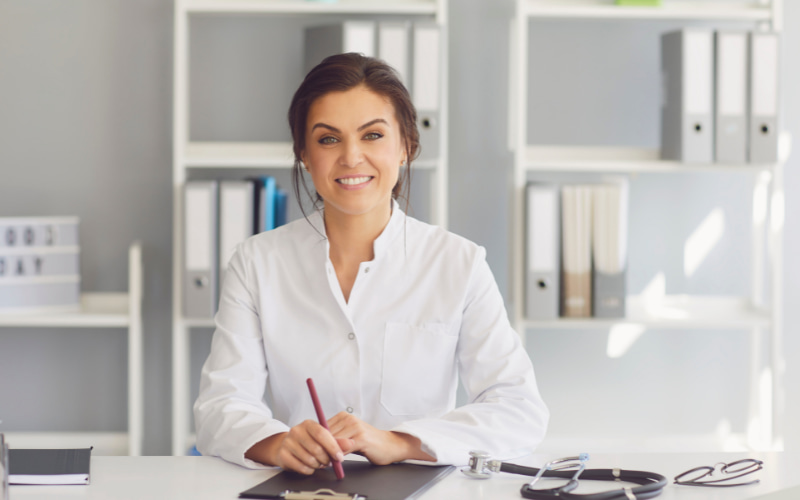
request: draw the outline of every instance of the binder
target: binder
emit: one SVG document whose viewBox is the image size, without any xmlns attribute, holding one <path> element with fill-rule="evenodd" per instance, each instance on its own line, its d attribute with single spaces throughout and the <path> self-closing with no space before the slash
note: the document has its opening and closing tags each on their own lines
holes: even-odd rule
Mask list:
<svg viewBox="0 0 800 500">
<path fill-rule="evenodd" d="M 409 51 L 410 47 L 409 36 L 409 24 L 406 22 L 387 22 L 378 23 L 377 52 L 377 57 L 388 64 L 397 71 L 402 83 L 408 87 L 409 83 Z"/>
<path fill-rule="evenodd" d="M 266 176 L 261 179 L 261 183 L 259 199 L 260 225 L 260 231 L 267 231 L 276 228 L 276 202 L 277 186 L 275 178 L 270 176 Z"/>
<path fill-rule="evenodd" d="M 713 159 L 713 124 L 712 120 L 713 68 L 713 43 L 711 31 L 699 29 L 686 29 L 663 34 L 661 40 L 662 97 L 661 158 L 690 163 L 710 163 Z"/>
<path fill-rule="evenodd" d="M 275 191 L 275 227 L 279 227 L 287 223 L 288 219 L 288 193 L 279 187 L 277 187 Z"/>
<path fill-rule="evenodd" d="M 241 493 L 239 498 L 281 498 L 284 493 L 314 492 L 323 489 L 328 489 L 340 495 L 332 498 L 353 498 L 356 493 L 360 498 L 388 500 L 402 500 L 416 498 L 454 470 L 454 466 L 421 465 L 406 463 L 396 463 L 388 465 L 374 465 L 369 462 L 348 460 L 343 462 L 345 478 L 337 481 L 332 468 L 318 469 L 310 477 L 291 471 L 283 471 L 269 479 Z"/>
<path fill-rule="evenodd" d="M 597 185 L 593 189 L 592 197 L 593 211 L 593 229 L 592 233 L 593 283 L 592 297 L 593 301 L 593 316 L 604 318 L 623 318 L 626 314 L 627 235 L 628 231 L 628 180 L 622 179 L 617 182 Z"/>
<path fill-rule="evenodd" d="M 527 226 L 526 235 L 526 307 L 525 314 L 528 319 L 554 319 L 559 316 L 560 286 L 560 229 L 559 190 L 556 185 L 539 183 L 529 183 L 526 189 Z"/>
<path fill-rule="evenodd" d="M 76 485 L 89 484 L 90 476 L 90 462 L 92 448 L 82 448 L 78 449 L 8 449 L 8 472 L 9 484 L 64 485 Z"/>
<path fill-rule="evenodd" d="M 592 187 L 587 185 L 564 185 L 562 189 L 562 265 L 563 269 L 562 316 L 569 317 L 590 317 L 592 312 L 592 274 L 591 267 L 592 223 Z"/>
<path fill-rule="evenodd" d="M 185 317 L 196 318 L 212 318 L 217 309 L 217 251 L 219 186 L 217 181 L 187 181 L 184 187 L 184 258 L 183 311 Z"/>
<path fill-rule="evenodd" d="M 374 58 L 376 54 L 376 23 L 372 21 L 362 21 L 349 20 L 338 23 L 311 27 L 305 29 L 305 74 L 327 57 L 335 54 L 355 52 Z"/>
<path fill-rule="evenodd" d="M 440 64 L 441 54 L 440 31 L 438 25 L 431 23 L 414 23 L 412 30 L 412 51 L 411 94 L 417 113 L 417 125 L 419 130 L 420 146 L 419 160 L 434 160 L 440 157 Z"/>
<path fill-rule="evenodd" d="M 778 161 L 778 149 L 779 65 L 779 39 L 777 33 L 759 32 L 751 32 L 750 37 L 750 84 L 749 117 L 750 124 L 749 137 L 749 162 L 754 163 L 774 163 Z"/>
<path fill-rule="evenodd" d="M 748 34 L 744 31 L 716 31 L 715 36 L 715 136 L 715 162 L 720 163 L 731 163 L 738 164 L 747 162 L 747 139 L 748 135 L 747 114 L 748 56 Z"/>
<path fill-rule="evenodd" d="M 224 276 L 237 245 L 249 237 L 253 235 L 254 221 L 255 186 L 253 182 L 247 181 L 236 181 L 229 180 L 220 182 L 219 205 L 219 282 L 220 286 L 224 281 Z"/>
</svg>

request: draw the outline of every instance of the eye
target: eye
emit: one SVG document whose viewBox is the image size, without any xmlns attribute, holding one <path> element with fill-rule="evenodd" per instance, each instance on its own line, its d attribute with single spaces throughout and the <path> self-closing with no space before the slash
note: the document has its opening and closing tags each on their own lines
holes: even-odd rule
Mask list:
<svg viewBox="0 0 800 500">
<path fill-rule="evenodd" d="M 327 145 L 330 144 L 334 144 L 338 140 L 334 137 L 330 136 L 322 136 L 318 141 L 319 144 Z"/>
<path fill-rule="evenodd" d="M 383 134 L 376 132 L 370 132 L 364 136 L 364 139 L 372 141 L 372 140 L 376 140 L 382 138 Z"/>
</svg>

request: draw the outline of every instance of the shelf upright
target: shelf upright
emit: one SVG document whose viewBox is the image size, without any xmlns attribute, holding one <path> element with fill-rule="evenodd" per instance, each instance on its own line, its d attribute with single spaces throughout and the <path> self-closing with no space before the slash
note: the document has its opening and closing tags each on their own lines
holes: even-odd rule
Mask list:
<svg viewBox="0 0 800 500">
<path fill-rule="evenodd" d="M 185 319 L 182 314 L 183 223 L 182 188 L 187 179 L 189 170 L 238 168 L 261 169 L 273 168 L 290 169 L 293 163 L 292 144 L 287 142 L 191 142 L 189 130 L 189 33 L 193 16 L 235 15 L 312 16 L 323 18 L 328 15 L 368 15 L 381 17 L 394 16 L 432 19 L 441 27 L 441 89 L 446 89 L 448 82 L 447 60 L 448 56 L 446 27 L 448 0 L 394 0 L 375 2 L 343 0 L 333 3 L 290 0 L 174 0 L 173 115 L 173 278 L 172 350 L 172 455 L 184 455 L 194 442 L 191 434 L 190 367 L 190 351 L 191 327 L 214 327 L 213 319 Z M 446 94 L 440 90 L 440 157 L 435 160 L 421 161 L 413 165 L 415 169 L 432 173 L 431 206 L 433 223 L 446 227 L 448 214 L 447 183 L 448 179 L 447 124 L 448 108 Z"/>
<path fill-rule="evenodd" d="M 510 30 L 509 111 L 509 148 L 514 153 L 512 210 L 513 218 L 510 254 L 511 264 L 512 322 L 525 342 L 526 330 L 609 329 L 615 325 L 632 323 L 644 328 L 697 329 L 744 329 L 751 332 L 750 395 L 747 433 L 742 438 L 750 448 L 762 450 L 782 450 L 784 401 L 782 336 L 783 332 L 783 222 L 784 216 L 783 167 L 791 148 L 791 137 L 785 133 L 780 136 L 778 164 L 761 165 L 689 165 L 660 159 L 658 150 L 637 148 L 529 145 L 527 141 L 528 118 L 527 114 L 529 23 L 532 19 L 589 20 L 654 20 L 752 22 L 757 30 L 782 31 L 783 0 L 749 3 L 672 1 L 660 7 L 632 7 L 618 6 L 597 0 L 517 0 Z M 645 297 L 628 296 L 628 317 L 617 321 L 606 319 L 575 319 L 561 318 L 550 321 L 526 320 L 524 313 L 525 190 L 529 173 L 606 173 L 699 172 L 749 172 L 754 176 L 751 273 L 753 286 L 750 297 L 667 296 L 654 304 Z M 770 302 L 766 305 L 764 284 L 770 284 Z M 769 270 L 763 263 L 769 261 Z"/>
</svg>

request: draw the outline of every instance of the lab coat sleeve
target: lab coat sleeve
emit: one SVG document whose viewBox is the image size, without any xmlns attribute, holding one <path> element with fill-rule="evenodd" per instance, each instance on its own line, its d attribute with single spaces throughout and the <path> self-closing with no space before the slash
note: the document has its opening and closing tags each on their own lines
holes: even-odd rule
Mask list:
<svg viewBox="0 0 800 500">
<path fill-rule="evenodd" d="M 228 461 L 250 468 L 266 468 L 264 465 L 245 458 L 244 453 L 256 443 L 272 435 L 289 430 L 288 426 L 275 419 L 263 398 L 268 375 L 258 311 L 255 305 L 258 301 L 257 292 L 254 286 L 248 286 L 247 270 L 241 244 L 230 261 L 221 293 L 219 310 L 215 318 L 216 326 L 209 355 L 202 369 L 199 396 L 194 406 L 198 450 L 204 455 L 218 456 Z"/>
<path fill-rule="evenodd" d="M 438 464 L 467 464 L 470 450 L 485 450 L 497 458 L 508 459 L 532 453 L 544 437 L 549 418 L 549 412 L 538 391 L 532 364 L 521 343 L 519 336 L 510 326 L 502 298 L 490 269 L 485 259 L 485 250 L 480 247 L 472 269 L 464 302 L 463 316 L 457 350 L 459 372 L 469 403 L 440 417 L 408 421 L 391 430 L 412 435 L 421 440 L 423 450 L 437 459 Z"/>
</svg>

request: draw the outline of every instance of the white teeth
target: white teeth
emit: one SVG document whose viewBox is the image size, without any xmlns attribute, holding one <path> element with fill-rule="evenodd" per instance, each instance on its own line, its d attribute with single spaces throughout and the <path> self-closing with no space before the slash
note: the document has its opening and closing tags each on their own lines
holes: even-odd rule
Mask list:
<svg viewBox="0 0 800 500">
<path fill-rule="evenodd" d="M 371 178 L 368 176 L 364 176 L 360 177 L 356 177 L 342 178 L 337 180 L 337 182 L 347 185 L 355 185 L 367 182 Z"/>
</svg>

